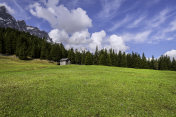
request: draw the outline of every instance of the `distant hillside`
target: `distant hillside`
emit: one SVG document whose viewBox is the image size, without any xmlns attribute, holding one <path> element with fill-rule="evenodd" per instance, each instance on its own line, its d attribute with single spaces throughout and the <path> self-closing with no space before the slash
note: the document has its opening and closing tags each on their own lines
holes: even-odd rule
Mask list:
<svg viewBox="0 0 176 117">
<path fill-rule="evenodd" d="M 25 21 L 24 20 L 18 21 L 11 15 L 8 13 L 6 8 L 4 7 L 6 6 L 1 6 L 0 9 L 0 27 L 2 27 L 7 28 L 7 27 L 19 30 L 20 31 L 28 32 L 32 35 L 33 35 L 37 36 L 41 38 L 45 38 L 49 41 L 52 41 L 47 32 L 39 30 L 37 27 L 30 26 L 26 25 Z"/>
<path fill-rule="evenodd" d="M 75 50 L 72 48 L 68 50 L 65 49 L 63 44 L 49 42 L 45 39 L 42 39 L 38 37 L 25 32 L 24 32 L 9 28 L 0 28 L 0 53 L 8 55 L 13 55 L 15 54 L 17 56 L 21 59 L 37 59 L 35 58 L 46 59 L 52 61 L 58 62 L 63 58 L 68 58 L 70 59 L 72 64 L 91 65 L 99 65 L 114 66 L 121 67 L 136 68 L 145 69 L 166 70 L 175 70 L 176 72 L 176 60 L 174 59 L 171 61 L 170 57 L 166 56 L 162 56 L 158 59 L 152 58 L 151 60 L 146 58 L 144 52 L 141 57 L 141 55 L 137 53 L 132 52 L 130 55 L 130 53 L 126 54 L 127 53 L 119 51 L 117 54 L 113 49 L 108 50 L 106 49 L 98 50 L 98 47 L 94 53 L 92 53 L 89 51 L 81 51 Z"/>
</svg>

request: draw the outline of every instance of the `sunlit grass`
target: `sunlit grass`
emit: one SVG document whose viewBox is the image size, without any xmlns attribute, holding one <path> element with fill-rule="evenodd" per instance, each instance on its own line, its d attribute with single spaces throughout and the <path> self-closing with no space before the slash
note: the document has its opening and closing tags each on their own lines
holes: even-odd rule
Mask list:
<svg viewBox="0 0 176 117">
<path fill-rule="evenodd" d="M 15 57 L 8 57 L 0 56 L 0 117 L 8 116 L 9 117 L 32 117 L 36 116 L 49 117 L 94 117 L 102 117 L 107 116 L 116 117 L 126 117 L 135 116 L 148 117 L 152 116 L 157 117 L 176 117 L 176 72 L 170 71 L 143 70 L 139 69 L 120 68 L 116 67 L 96 66 L 73 65 L 65 66 L 59 66 L 54 63 L 50 63 L 44 60 L 35 60 L 23 61 L 19 60 Z"/>
</svg>

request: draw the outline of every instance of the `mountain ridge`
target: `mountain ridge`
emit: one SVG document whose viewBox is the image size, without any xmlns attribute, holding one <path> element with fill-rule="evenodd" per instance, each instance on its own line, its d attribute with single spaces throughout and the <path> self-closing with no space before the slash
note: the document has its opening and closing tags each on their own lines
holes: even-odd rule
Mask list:
<svg viewBox="0 0 176 117">
<path fill-rule="evenodd" d="M 47 32 L 43 31 L 42 32 L 39 28 L 27 25 L 25 21 L 23 20 L 17 20 L 9 13 L 8 12 L 5 6 L 0 6 L 0 27 L 7 28 L 11 28 L 16 29 L 20 31 L 28 32 L 32 35 L 34 35 L 41 38 L 45 38 L 49 41 L 52 42 L 52 40 L 49 36 Z"/>
</svg>

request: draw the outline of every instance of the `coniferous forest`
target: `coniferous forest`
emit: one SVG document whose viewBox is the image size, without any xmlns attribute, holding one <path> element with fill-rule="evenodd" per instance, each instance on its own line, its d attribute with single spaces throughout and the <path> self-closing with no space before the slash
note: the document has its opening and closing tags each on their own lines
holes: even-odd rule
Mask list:
<svg viewBox="0 0 176 117">
<path fill-rule="evenodd" d="M 71 61 L 72 64 L 87 65 L 97 65 L 116 66 L 121 67 L 136 68 L 145 69 L 166 70 L 172 70 L 176 71 L 176 60 L 174 59 L 170 59 L 170 57 L 162 55 L 160 58 L 156 59 L 153 57 L 150 59 L 146 58 L 144 53 L 141 55 L 137 53 L 132 52 L 127 54 L 124 52 L 119 51 L 117 54 L 113 49 L 108 50 L 106 49 L 98 50 L 98 48 L 96 48 L 96 50 L 93 54 L 89 51 L 81 51 L 75 50 L 72 48 L 68 50 L 65 49 L 63 44 L 60 44 L 49 42 L 45 39 L 42 39 L 25 32 L 21 32 L 14 29 L 8 28 L 0 28 L 0 53 L 7 55 L 14 55 L 14 54 L 23 60 L 39 58 L 57 62 L 62 58 L 66 58 L 68 57 Z"/>
</svg>

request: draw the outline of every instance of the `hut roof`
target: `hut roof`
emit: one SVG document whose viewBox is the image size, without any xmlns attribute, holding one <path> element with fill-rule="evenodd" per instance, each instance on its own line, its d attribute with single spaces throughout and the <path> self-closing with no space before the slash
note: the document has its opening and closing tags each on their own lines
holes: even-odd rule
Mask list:
<svg viewBox="0 0 176 117">
<path fill-rule="evenodd" d="M 69 61 L 69 59 L 67 58 L 63 58 L 59 61 L 61 62 L 62 61 Z"/>
</svg>

